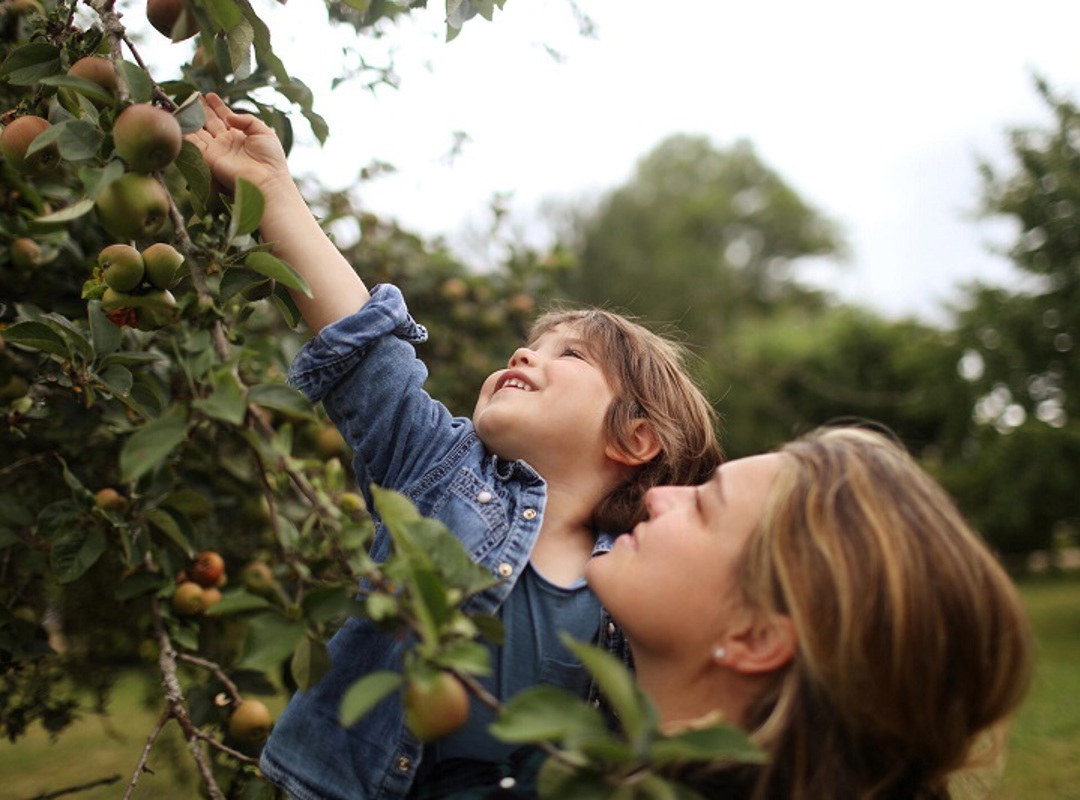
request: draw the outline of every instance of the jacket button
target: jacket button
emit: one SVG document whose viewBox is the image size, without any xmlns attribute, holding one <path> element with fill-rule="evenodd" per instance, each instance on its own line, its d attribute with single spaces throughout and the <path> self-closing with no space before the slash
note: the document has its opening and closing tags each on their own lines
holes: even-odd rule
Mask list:
<svg viewBox="0 0 1080 800">
<path fill-rule="evenodd" d="M 490 491 L 486 490 L 482 490 L 477 496 L 477 501 L 482 504 L 486 504 L 490 503 L 493 499 L 493 495 Z"/>
<path fill-rule="evenodd" d="M 536 518 L 538 512 L 534 508 L 529 508 L 524 510 L 522 515 L 524 519 L 530 521 Z"/>
<path fill-rule="evenodd" d="M 616 627 L 614 623 L 608 623 L 607 632 L 609 636 L 613 636 L 616 632 Z"/>
<path fill-rule="evenodd" d="M 411 766 L 411 762 L 409 758 L 405 756 L 399 756 L 397 760 L 396 765 L 397 769 L 402 772 L 407 772 Z"/>
<path fill-rule="evenodd" d="M 513 572 L 513 568 L 511 564 L 507 562 L 504 562 L 498 565 L 497 571 L 500 576 L 505 577 L 509 577 Z"/>
</svg>

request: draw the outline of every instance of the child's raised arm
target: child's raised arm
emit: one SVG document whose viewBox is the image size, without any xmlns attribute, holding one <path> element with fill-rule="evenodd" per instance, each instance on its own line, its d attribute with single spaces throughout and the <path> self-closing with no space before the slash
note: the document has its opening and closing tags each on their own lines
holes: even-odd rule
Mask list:
<svg viewBox="0 0 1080 800">
<path fill-rule="evenodd" d="M 231 191 L 239 177 L 259 187 L 267 202 L 260 228 L 264 240 L 273 244 L 274 254 L 294 267 L 311 286 L 313 298 L 293 291 L 293 297 L 308 326 L 316 333 L 327 325 L 358 310 L 370 298 L 366 286 L 319 226 L 290 175 L 283 147 L 272 129 L 256 116 L 234 113 L 216 94 L 208 94 L 203 101 L 206 118 L 203 129 L 186 137 L 201 151 L 215 178 Z"/>
</svg>

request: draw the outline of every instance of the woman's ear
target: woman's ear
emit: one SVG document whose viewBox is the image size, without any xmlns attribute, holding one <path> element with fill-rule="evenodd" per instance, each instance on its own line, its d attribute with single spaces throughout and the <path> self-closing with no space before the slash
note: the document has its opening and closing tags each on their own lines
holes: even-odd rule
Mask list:
<svg viewBox="0 0 1080 800">
<path fill-rule="evenodd" d="M 609 443 L 604 452 L 608 458 L 618 463 L 633 467 L 649 462 L 661 451 L 661 444 L 651 424 L 646 419 L 637 419 L 632 422 L 632 427 L 625 439 L 627 444 L 625 448 L 615 443 Z"/>
<path fill-rule="evenodd" d="M 797 647 L 797 635 L 794 624 L 788 616 L 776 613 L 747 611 L 743 622 L 730 630 L 714 652 L 714 658 L 721 666 L 747 674 L 758 674 L 775 671 L 789 663 L 794 657 Z"/>
</svg>

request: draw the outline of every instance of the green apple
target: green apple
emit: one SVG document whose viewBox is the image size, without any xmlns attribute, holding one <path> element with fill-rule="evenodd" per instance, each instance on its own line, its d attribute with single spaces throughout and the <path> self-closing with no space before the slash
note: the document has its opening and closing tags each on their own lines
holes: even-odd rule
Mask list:
<svg viewBox="0 0 1080 800">
<path fill-rule="evenodd" d="M 181 41 L 195 35 L 198 31 L 198 26 L 196 18 L 192 10 L 184 0 L 147 0 L 146 15 L 148 20 L 155 29 L 175 42 Z"/>
<path fill-rule="evenodd" d="M 42 249 L 38 243 L 28 237 L 17 237 L 10 246 L 10 254 L 12 262 L 16 267 L 23 269 L 31 269 L 44 263 L 45 257 Z"/>
<path fill-rule="evenodd" d="M 403 695 L 406 726 L 420 742 L 427 743 L 446 736 L 461 728 L 467 720 L 469 711 L 469 699 L 468 692 L 458 678 L 449 672 L 442 671 L 429 678 L 414 678 L 409 681 Z"/>
<path fill-rule="evenodd" d="M 165 189 L 154 177 L 135 173 L 126 173 L 109 184 L 99 193 L 95 206 L 99 221 L 107 230 L 118 238 L 128 240 L 151 237 L 163 228 L 168 218 L 169 198 Z"/>
<path fill-rule="evenodd" d="M 244 745 L 261 745 L 269 736 L 273 723 L 273 718 L 268 708 L 261 701 L 252 699 L 245 699 L 235 708 L 228 721 L 228 731 L 231 738 Z"/>
<path fill-rule="evenodd" d="M 102 56 L 91 55 L 79 59 L 68 69 L 67 75 L 82 78 L 98 85 L 111 96 L 116 97 L 118 82 L 116 70 L 111 60 Z M 109 104 L 95 97 L 90 99 L 95 107 L 102 108 Z"/>
<path fill-rule="evenodd" d="M 146 271 L 146 277 L 152 285 L 160 289 L 169 289 L 175 281 L 178 270 L 184 260 L 184 256 L 174 247 L 168 243 L 159 242 L 148 247 L 142 253 L 142 257 Z"/>
<path fill-rule="evenodd" d="M 29 155 L 27 152 L 34 140 L 52 125 L 41 116 L 27 115 L 18 118 L 6 125 L 0 135 L 0 152 L 16 171 L 30 175 L 41 175 L 54 171 L 59 165 L 60 157 L 58 147 L 53 143 Z"/>
<path fill-rule="evenodd" d="M 179 154 L 182 143 L 181 127 L 172 114 L 149 103 L 137 103 L 125 108 L 116 119 L 112 130 L 116 152 L 134 171 L 147 173 L 162 169 L 172 163 Z"/>
<path fill-rule="evenodd" d="M 103 269 L 103 277 L 107 286 L 118 292 L 129 292 L 139 286 L 143 280 L 146 272 L 142 255 L 135 248 L 130 245 L 119 243 L 102 248 L 98 256 L 98 265 Z"/>
</svg>

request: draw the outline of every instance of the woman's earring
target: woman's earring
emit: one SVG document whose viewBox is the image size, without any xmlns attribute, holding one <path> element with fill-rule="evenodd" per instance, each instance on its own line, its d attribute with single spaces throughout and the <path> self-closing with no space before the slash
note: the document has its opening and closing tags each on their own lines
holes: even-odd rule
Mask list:
<svg viewBox="0 0 1080 800">
<path fill-rule="evenodd" d="M 713 653 L 715 661 L 722 662 L 726 657 L 726 649 L 722 646 L 717 646 Z"/>
</svg>

